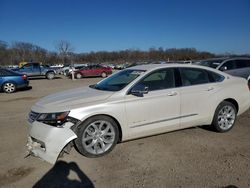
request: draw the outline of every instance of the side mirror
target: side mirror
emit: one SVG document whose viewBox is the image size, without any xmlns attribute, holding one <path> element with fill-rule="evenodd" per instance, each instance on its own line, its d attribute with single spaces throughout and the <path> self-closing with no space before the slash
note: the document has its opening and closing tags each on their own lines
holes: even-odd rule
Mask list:
<svg viewBox="0 0 250 188">
<path fill-rule="evenodd" d="M 222 66 L 220 69 L 220 71 L 226 71 L 227 70 L 227 66 Z"/>
<path fill-rule="evenodd" d="M 130 94 L 140 97 L 143 97 L 145 93 L 146 95 L 148 92 L 148 87 L 142 84 L 139 84 L 135 86 L 131 89 Z"/>
</svg>

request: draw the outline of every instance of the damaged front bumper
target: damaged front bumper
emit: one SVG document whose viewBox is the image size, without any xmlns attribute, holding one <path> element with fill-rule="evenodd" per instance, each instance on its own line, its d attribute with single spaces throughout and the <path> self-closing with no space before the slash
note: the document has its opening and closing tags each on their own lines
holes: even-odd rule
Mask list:
<svg viewBox="0 0 250 188">
<path fill-rule="evenodd" d="M 29 133 L 27 145 L 28 152 L 32 155 L 40 158 L 52 164 L 55 164 L 59 155 L 66 145 L 72 141 L 73 140 L 77 138 L 77 135 L 69 128 L 73 126 L 73 123 L 67 122 L 63 127 L 57 128 L 59 127 L 54 127 L 40 122 L 34 121 L 33 123 L 29 123 Z"/>
</svg>

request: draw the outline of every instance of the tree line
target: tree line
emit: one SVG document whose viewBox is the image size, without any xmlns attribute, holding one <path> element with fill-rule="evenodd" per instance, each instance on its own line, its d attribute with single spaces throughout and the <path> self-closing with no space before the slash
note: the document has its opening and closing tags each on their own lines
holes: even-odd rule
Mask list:
<svg viewBox="0 0 250 188">
<path fill-rule="evenodd" d="M 14 42 L 11 44 L 0 40 L 0 65 L 16 65 L 20 62 L 26 61 L 27 62 L 40 62 L 51 65 L 56 64 L 85 63 L 113 63 L 115 64 L 129 62 L 131 63 L 140 62 L 171 61 L 186 60 L 194 60 L 212 58 L 217 56 L 214 53 L 199 51 L 194 48 L 171 48 L 165 49 L 161 47 L 159 48 L 151 48 L 147 51 L 143 51 L 138 49 L 130 49 L 118 51 L 114 51 L 110 52 L 104 51 L 84 53 L 75 53 L 71 44 L 67 41 L 59 41 L 55 46 L 55 51 L 49 51 L 37 45 L 31 43 L 25 42 Z"/>
</svg>

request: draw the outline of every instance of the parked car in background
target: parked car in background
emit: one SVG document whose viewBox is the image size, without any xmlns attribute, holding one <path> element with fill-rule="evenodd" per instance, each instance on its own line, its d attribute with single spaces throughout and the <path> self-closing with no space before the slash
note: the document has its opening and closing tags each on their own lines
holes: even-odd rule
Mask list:
<svg viewBox="0 0 250 188">
<path fill-rule="evenodd" d="M 247 81 L 244 78 L 234 77 L 220 71 L 206 67 L 180 64 L 154 64 L 131 67 L 118 72 L 103 80 L 94 85 L 87 87 L 79 88 L 50 95 L 39 100 L 31 109 L 29 116 L 29 126 L 28 149 L 30 153 L 43 159 L 51 163 L 55 163 L 61 150 L 69 152 L 70 147 L 74 145 L 80 153 L 87 157 L 100 157 L 110 152 L 115 146 L 119 142 L 190 127 L 202 125 L 211 125 L 217 132 L 226 132 L 232 129 L 236 121 L 236 117 L 246 111 L 250 105 L 250 94 Z"/>
<path fill-rule="evenodd" d="M 27 88 L 29 84 L 29 79 L 28 81 L 27 75 L 23 74 L 20 74 L 10 70 L 2 68 L 0 68 L 0 90 L 1 90 L 7 93 L 12 93 L 16 91 L 17 89 L 26 88 Z"/>
<path fill-rule="evenodd" d="M 72 66 L 73 65 L 68 65 L 64 67 L 63 68 L 62 70 L 64 75 L 67 76 L 69 76 L 73 70 L 76 71 L 74 70 L 78 70 L 87 66 L 89 65 L 86 64 L 75 64 Z"/>
<path fill-rule="evenodd" d="M 114 68 L 114 69 L 119 70 L 121 70 L 125 68 L 124 65 L 125 64 L 116 64 Z"/>
<path fill-rule="evenodd" d="M 40 63 L 26 63 L 28 64 L 24 64 L 21 68 L 13 69 L 11 70 L 18 72 L 22 74 L 26 74 L 29 77 L 34 77 L 45 76 L 48 80 L 54 79 L 55 75 L 56 75 L 56 71 L 52 69 L 48 66 L 45 65 L 41 65 Z"/>
<path fill-rule="evenodd" d="M 78 79 L 85 77 L 87 77 L 100 76 L 104 78 L 111 74 L 112 74 L 112 68 L 106 66 L 98 65 L 91 65 L 84 67 L 78 70 L 75 70 L 74 72 L 74 76 Z M 72 71 L 69 75 L 69 77 L 73 76 L 71 75 Z"/>
<path fill-rule="evenodd" d="M 194 64 L 211 67 L 227 73 L 231 75 L 236 76 L 242 77 L 246 79 L 248 79 L 250 75 L 250 58 L 239 57 L 235 58 L 220 58 L 204 60 L 200 61 Z"/>
</svg>

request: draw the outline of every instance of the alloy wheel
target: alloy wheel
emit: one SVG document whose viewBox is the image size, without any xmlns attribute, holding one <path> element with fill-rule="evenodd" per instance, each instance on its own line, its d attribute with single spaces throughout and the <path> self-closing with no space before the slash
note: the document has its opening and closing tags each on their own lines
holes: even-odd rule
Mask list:
<svg viewBox="0 0 250 188">
<path fill-rule="evenodd" d="M 234 108 L 231 106 L 227 105 L 225 106 L 219 111 L 218 116 L 218 125 L 222 130 L 226 130 L 230 129 L 233 125 L 236 117 L 236 113 Z"/>
<path fill-rule="evenodd" d="M 83 147 L 90 153 L 95 155 L 96 154 L 100 154 L 104 153 L 111 148 L 113 144 L 115 141 L 115 132 L 114 128 L 110 122 L 102 120 L 97 120 L 99 121 L 96 121 L 87 126 L 88 127 L 84 130 L 82 140 Z"/>
</svg>

